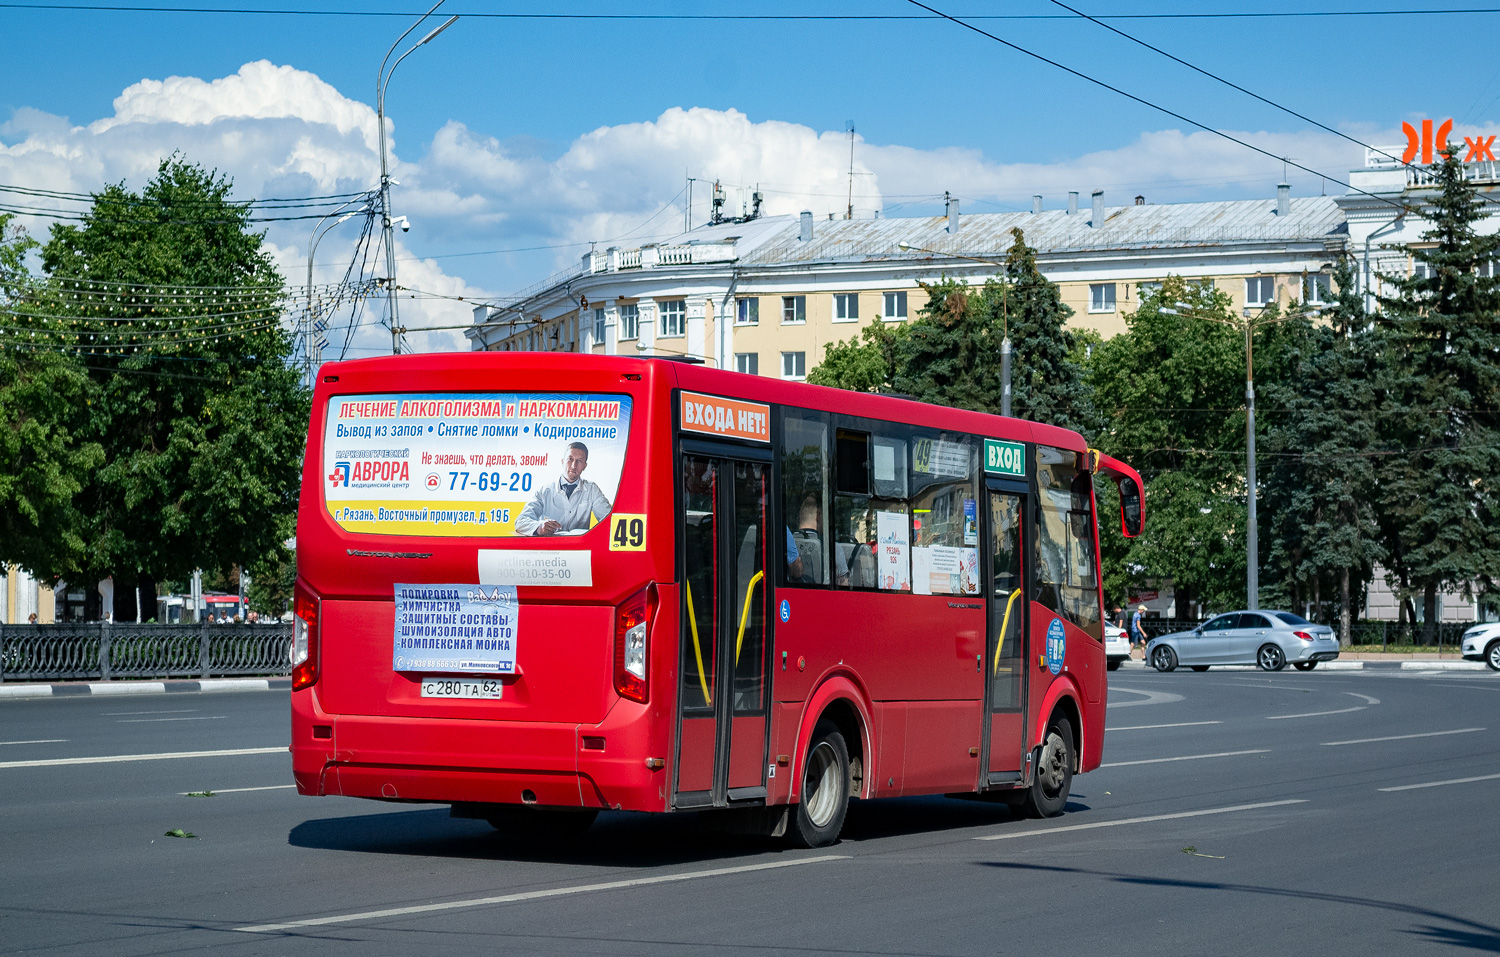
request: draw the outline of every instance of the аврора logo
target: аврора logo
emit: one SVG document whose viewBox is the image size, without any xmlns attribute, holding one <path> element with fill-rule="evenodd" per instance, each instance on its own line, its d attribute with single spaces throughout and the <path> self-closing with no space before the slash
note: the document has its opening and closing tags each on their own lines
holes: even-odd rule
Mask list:
<svg viewBox="0 0 1500 957">
<path fill-rule="evenodd" d="M 335 463 L 333 470 L 328 477 L 331 487 L 348 487 L 350 476 L 350 463 L 346 461 L 340 461 Z"/>
<path fill-rule="evenodd" d="M 1451 118 L 1442 122 L 1434 132 L 1432 119 L 1422 119 L 1420 135 L 1412 124 L 1403 121 L 1402 128 L 1408 144 L 1400 159 L 1404 163 L 1411 163 L 1420 151 L 1421 164 L 1429 164 L 1449 146 L 1447 140 L 1454 124 Z M 1468 150 L 1462 162 L 1468 163 L 1486 161 L 1494 162 L 1493 146 L 1497 137 L 1489 136 L 1463 137 Z"/>
</svg>

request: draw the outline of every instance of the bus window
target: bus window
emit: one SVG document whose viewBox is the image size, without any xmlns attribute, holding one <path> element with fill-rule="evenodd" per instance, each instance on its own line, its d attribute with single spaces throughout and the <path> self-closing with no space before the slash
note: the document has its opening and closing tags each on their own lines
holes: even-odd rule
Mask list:
<svg viewBox="0 0 1500 957">
<path fill-rule="evenodd" d="M 684 457 L 683 465 L 685 603 L 688 628 L 682 629 L 682 708 L 685 715 L 695 712 L 713 713 L 712 690 L 715 683 L 718 610 L 717 552 L 716 503 L 718 475 L 713 461 L 694 457 Z"/>
<path fill-rule="evenodd" d="M 1038 495 L 1035 600 L 1072 621 L 1091 635 L 1102 640 L 1102 635 L 1094 547 L 1091 475 L 1077 465 L 1078 454 L 1039 445 L 1036 450 Z"/>
<path fill-rule="evenodd" d="M 911 442 L 912 528 L 912 590 L 919 594 L 954 594 L 977 595 L 979 591 L 978 506 L 974 481 L 978 462 L 973 440 L 964 435 L 957 440 L 919 435 Z"/>
<path fill-rule="evenodd" d="M 790 583 L 824 585 L 830 583 L 830 566 L 834 566 L 834 578 L 848 580 L 847 554 L 830 547 L 827 517 L 831 504 L 829 493 L 829 428 L 826 416 L 816 413 L 787 410 L 783 420 L 781 460 L 781 473 L 783 514 L 793 537 L 801 567 L 800 580 L 788 579 Z"/>
</svg>

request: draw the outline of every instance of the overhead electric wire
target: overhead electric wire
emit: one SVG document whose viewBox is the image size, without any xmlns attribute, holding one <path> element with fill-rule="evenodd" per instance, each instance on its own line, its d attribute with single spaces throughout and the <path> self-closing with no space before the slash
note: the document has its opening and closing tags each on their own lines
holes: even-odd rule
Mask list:
<svg viewBox="0 0 1500 957">
<path fill-rule="evenodd" d="M 1085 13 L 1059 0 L 1048 0 L 1053 4 L 1160 55 L 1165 57 L 1204 76 L 1230 87 L 1256 100 L 1370 151 L 1377 153 L 1410 170 L 1419 168 L 1379 147 L 1373 146 L 1268 98 L 1256 93 L 1225 78 L 1180 58 L 1171 53 L 1106 23 L 1101 19 Z"/>
<path fill-rule="evenodd" d="M 464 18 L 513 20 L 616 21 L 641 21 L 842 22 L 921 21 L 935 18 L 910 15 L 849 14 L 629 14 L 460 12 Z M 0 9 L 127 13 L 145 13 L 404 18 L 420 15 L 420 11 L 331 10 L 275 8 L 225 8 L 46 3 L 0 3 Z M 1500 8 L 1409 9 L 1394 10 L 1252 11 L 1228 11 L 1203 13 L 1117 14 L 1107 18 L 1116 20 L 1243 19 L 1311 18 L 1500 14 Z M 1038 21 L 1072 19 L 1067 17 L 1040 14 L 982 15 L 965 16 L 969 20 L 1017 21 Z"/>
<path fill-rule="evenodd" d="M 949 21 L 1025 55 L 1107 90 L 1260 154 L 1311 174 L 1322 177 L 1347 189 L 1403 211 L 1410 210 L 1407 205 L 1357 187 L 1343 180 L 1303 165 L 1284 156 L 1280 156 L 1221 130 L 1216 129 L 1166 107 L 1127 91 L 1007 40 L 966 21 L 944 13 L 918 0 L 907 0 L 912 4 L 936 14 Z"/>
</svg>

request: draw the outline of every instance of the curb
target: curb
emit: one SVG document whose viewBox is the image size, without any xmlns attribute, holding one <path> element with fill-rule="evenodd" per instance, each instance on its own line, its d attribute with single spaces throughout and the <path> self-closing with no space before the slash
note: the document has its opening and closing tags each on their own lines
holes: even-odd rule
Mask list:
<svg viewBox="0 0 1500 957">
<path fill-rule="evenodd" d="M 52 684 L 0 684 L 0 698 L 30 698 L 60 696 L 97 696 L 255 691 L 290 691 L 291 677 L 274 678 L 233 678 L 198 680 L 75 682 Z"/>
<path fill-rule="evenodd" d="M 1407 671 L 1480 671 L 1489 670 L 1487 665 L 1483 662 L 1461 661 L 1409 661 L 1400 662 L 1400 670 Z"/>
</svg>

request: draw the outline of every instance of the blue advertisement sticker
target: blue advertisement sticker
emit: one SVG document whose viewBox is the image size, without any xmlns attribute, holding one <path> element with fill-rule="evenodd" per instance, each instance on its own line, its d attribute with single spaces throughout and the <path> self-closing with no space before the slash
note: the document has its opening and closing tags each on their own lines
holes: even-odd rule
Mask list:
<svg viewBox="0 0 1500 957">
<path fill-rule="evenodd" d="M 1065 632 L 1063 624 L 1060 619 L 1054 619 L 1048 627 L 1046 643 L 1046 663 L 1051 674 L 1056 675 L 1060 673 L 1065 659 Z"/>
<path fill-rule="evenodd" d="M 788 599 L 783 599 L 780 603 L 779 611 L 780 619 L 783 623 L 788 622 L 790 617 L 790 605 Z"/>
<path fill-rule="evenodd" d="M 467 584 L 398 584 L 394 585 L 395 611 L 392 669 L 400 673 L 409 671 L 505 674 L 515 673 L 518 610 L 516 586 L 491 586 Z"/>
</svg>

